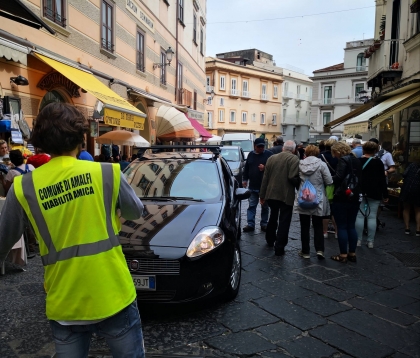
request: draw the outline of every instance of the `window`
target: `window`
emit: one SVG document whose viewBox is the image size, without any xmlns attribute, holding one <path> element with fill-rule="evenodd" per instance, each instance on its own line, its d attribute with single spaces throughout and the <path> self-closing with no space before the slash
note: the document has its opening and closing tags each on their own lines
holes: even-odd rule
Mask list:
<svg viewBox="0 0 420 358">
<path fill-rule="evenodd" d="M 138 30 L 137 33 L 137 61 L 136 67 L 137 65 L 137 70 L 144 72 L 145 70 L 145 62 L 144 53 L 145 55 L 144 46 L 144 33 Z"/>
<path fill-rule="evenodd" d="M 286 120 L 286 114 L 287 110 L 285 109 L 283 109 L 283 122 L 287 121 Z"/>
<path fill-rule="evenodd" d="M 197 46 L 197 17 L 195 11 L 193 14 L 193 41 Z"/>
<path fill-rule="evenodd" d="M 148 186 L 150 182 L 147 178 L 143 175 L 139 182 L 139 183 L 140 184 L 136 185 L 144 191 Z"/>
<path fill-rule="evenodd" d="M 166 211 L 161 214 L 162 218 L 162 219 L 166 219 L 168 216 L 168 211 Z"/>
<path fill-rule="evenodd" d="M 266 124 L 265 115 L 265 113 L 261 113 L 261 120 L 260 124 Z"/>
<path fill-rule="evenodd" d="M 324 99 L 323 103 L 326 104 L 332 104 L 332 86 L 324 86 Z"/>
<path fill-rule="evenodd" d="M 204 32 L 202 27 L 200 30 L 200 51 L 201 55 L 205 56 L 204 55 Z"/>
<path fill-rule="evenodd" d="M 284 84 L 284 91 L 286 95 L 287 95 L 289 84 L 290 83 L 286 82 Z"/>
<path fill-rule="evenodd" d="M 273 114 L 272 117 L 272 125 L 277 125 L 277 114 Z"/>
<path fill-rule="evenodd" d="M 153 227 L 157 226 L 157 222 L 158 221 L 154 220 L 151 222 L 150 223 Z"/>
<path fill-rule="evenodd" d="M 266 96 L 267 92 L 267 85 L 266 84 L 262 84 L 262 95 L 265 96 Z"/>
<path fill-rule="evenodd" d="M 360 100 L 359 97 L 359 93 L 364 90 L 364 83 L 359 83 L 355 84 L 355 100 Z"/>
<path fill-rule="evenodd" d="M 212 129 L 213 127 L 213 112 L 208 112 L 208 128 Z"/>
<path fill-rule="evenodd" d="M 242 96 L 245 97 L 249 97 L 248 82 L 249 81 L 245 80 L 243 81 L 242 92 L 243 90 Z"/>
<path fill-rule="evenodd" d="M 212 102 L 213 100 L 211 96 L 210 95 L 207 99 L 207 105 L 212 105 Z"/>
<path fill-rule="evenodd" d="M 196 110 L 197 110 L 197 92 L 198 91 L 194 90 L 193 99 L 193 109 Z"/>
<path fill-rule="evenodd" d="M 273 90 L 273 97 L 276 98 L 278 97 L 278 86 L 276 85 L 274 85 Z"/>
<path fill-rule="evenodd" d="M 242 123 L 247 123 L 247 112 L 242 112 L 242 121 L 241 119 Z"/>
<path fill-rule="evenodd" d="M 67 26 L 66 25 L 66 19 L 64 18 L 65 0 L 44 0 L 44 17 L 45 17 L 57 24 L 63 27 Z"/>
<path fill-rule="evenodd" d="M 184 0 L 178 0 L 178 17 L 179 21 L 184 22 Z"/>
<path fill-rule="evenodd" d="M 331 119 L 331 112 L 323 112 L 323 125 L 327 125 L 325 124 L 330 123 Z"/>
<path fill-rule="evenodd" d="M 224 98 L 220 98 L 220 106 L 224 106 Z"/>
<path fill-rule="evenodd" d="M 235 123 L 236 121 L 236 113 L 235 111 L 231 111 L 230 114 L 230 121 L 231 123 Z"/>
<path fill-rule="evenodd" d="M 152 164 L 149 164 L 149 166 L 151 169 L 155 174 L 159 173 L 161 168 L 160 167 L 160 166 L 154 163 L 150 163 Z"/>
<path fill-rule="evenodd" d="M 220 77 L 220 90 L 225 90 L 225 76 L 223 75 L 221 76 Z"/>
<path fill-rule="evenodd" d="M 169 166 L 169 170 L 171 173 L 174 169 L 174 166 L 175 165 L 171 164 Z"/>
<path fill-rule="evenodd" d="M 296 111 L 296 121 L 298 121 L 300 116 L 300 111 Z"/>
<path fill-rule="evenodd" d="M 161 181 L 165 184 L 167 180 L 166 176 L 163 174 L 160 178 Z"/>
<path fill-rule="evenodd" d="M 366 63 L 366 59 L 364 57 L 364 53 L 359 53 L 357 57 L 356 64 L 356 71 L 364 71 L 366 70 L 365 65 Z"/>
<path fill-rule="evenodd" d="M 144 228 L 141 230 L 143 233 L 147 233 L 146 234 L 150 232 L 150 230 L 146 228 Z"/>
<path fill-rule="evenodd" d="M 114 52 L 114 43 L 113 38 L 114 34 L 113 25 L 113 9 L 112 5 L 105 0 L 102 0 L 102 27 L 101 44 L 102 48 L 110 52 Z"/>
<path fill-rule="evenodd" d="M 219 122 L 224 122 L 224 110 L 219 110 Z"/>
<path fill-rule="evenodd" d="M 238 95 L 237 86 L 237 80 L 236 78 L 232 78 L 231 81 L 231 95 Z"/>
<path fill-rule="evenodd" d="M 183 88 L 183 67 L 182 63 L 179 62 L 178 65 L 178 87 L 179 89 Z"/>
<path fill-rule="evenodd" d="M 301 86 L 299 85 L 297 85 L 297 94 L 300 94 L 301 88 Z"/>
<path fill-rule="evenodd" d="M 254 112 L 252 115 L 252 122 L 256 122 L 256 115 Z"/>
<path fill-rule="evenodd" d="M 164 85 L 166 85 L 166 66 L 162 66 L 160 69 L 160 83 Z M 163 49 L 161 49 L 161 51 L 160 60 L 161 64 L 166 64 L 166 51 Z"/>
</svg>

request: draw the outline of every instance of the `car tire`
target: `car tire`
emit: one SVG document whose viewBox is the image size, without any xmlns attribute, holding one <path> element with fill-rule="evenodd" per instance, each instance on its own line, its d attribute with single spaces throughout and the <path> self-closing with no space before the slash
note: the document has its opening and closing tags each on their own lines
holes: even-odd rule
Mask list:
<svg viewBox="0 0 420 358">
<path fill-rule="evenodd" d="M 232 260 L 232 264 L 230 273 L 228 277 L 228 282 L 227 287 L 223 295 L 223 299 L 226 301 L 230 301 L 237 297 L 239 290 L 241 278 L 241 253 L 239 244 L 236 242 L 234 247 L 234 251 Z"/>
</svg>

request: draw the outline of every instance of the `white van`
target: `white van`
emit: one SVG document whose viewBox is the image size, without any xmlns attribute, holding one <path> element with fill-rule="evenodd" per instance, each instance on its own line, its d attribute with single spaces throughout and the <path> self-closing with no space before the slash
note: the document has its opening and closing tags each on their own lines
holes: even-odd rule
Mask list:
<svg viewBox="0 0 420 358">
<path fill-rule="evenodd" d="M 249 152 L 250 152 L 254 149 L 254 145 L 253 144 L 255 139 L 255 135 L 252 133 L 227 133 L 222 136 L 221 145 L 236 146 L 237 146 L 241 147 L 245 155 L 245 158 L 247 158 Z"/>
</svg>

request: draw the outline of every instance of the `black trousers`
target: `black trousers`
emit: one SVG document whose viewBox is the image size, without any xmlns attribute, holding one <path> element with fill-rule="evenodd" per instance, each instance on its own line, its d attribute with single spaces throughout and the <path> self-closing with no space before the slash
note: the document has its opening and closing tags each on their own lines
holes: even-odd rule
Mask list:
<svg viewBox="0 0 420 358">
<path fill-rule="evenodd" d="M 270 216 L 267 227 L 266 236 L 266 240 L 268 244 L 273 244 L 275 241 L 275 249 L 277 250 L 284 249 L 288 242 L 288 238 L 289 230 L 291 222 L 293 210 L 293 206 L 288 205 L 281 201 L 269 199 L 267 202 L 270 208 Z"/>
<path fill-rule="evenodd" d="M 309 254 L 310 252 L 310 225 L 311 215 L 306 215 L 300 214 L 301 231 L 302 253 Z M 314 231 L 314 245 L 316 251 L 324 251 L 324 247 L 323 224 L 323 216 L 312 216 L 312 220 Z"/>
</svg>

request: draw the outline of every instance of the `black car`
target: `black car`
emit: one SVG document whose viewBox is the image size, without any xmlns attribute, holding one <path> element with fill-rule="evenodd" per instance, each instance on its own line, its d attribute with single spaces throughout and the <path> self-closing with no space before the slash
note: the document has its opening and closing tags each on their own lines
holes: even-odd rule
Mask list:
<svg viewBox="0 0 420 358">
<path fill-rule="evenodd" d="M 237 146 L 223 146 L 221 149 L 221 155 L 227 162 L 239 184 L 243 183 L 242 182 L 242 177 L 245 164 L 245 156 L 242 148 Z"/>
<path fill-rule="evenodd" d="M 219 155 L 220 149 L 216 146 L 155 146 L 146 151 L 142 157 L 131 163 L 124 173 L 128 181 L 142 201 L 145 206 L 141 219 L 132 221 L 121 218 L 120 242 L 136 287 L 138 300 L 156 302 L 189 302 L 221 294 L 224 299 L 233 299 L 238 293 L 241 275 L 241 254 L 238 240 L 241 234 L 241 200 L 247 199 L 250 193 L 247 189 L 239 188 L 226 161 Z M 199 148 L 207 148 L 214 152 L 194 152 Z M 160 150 L 169 151 L 155 153 Z"/>
</svg>

